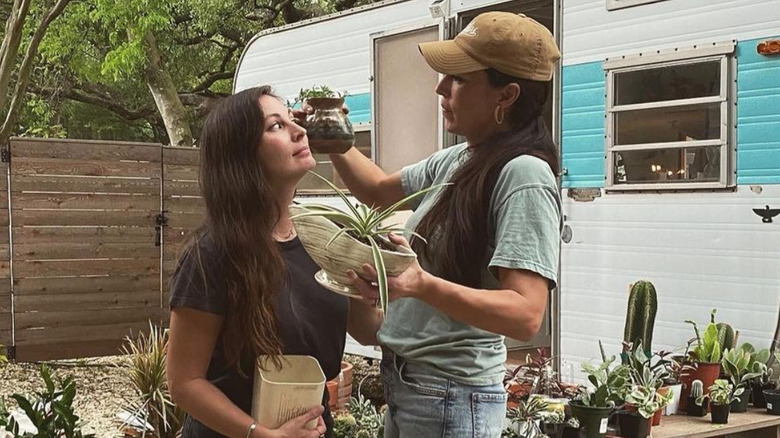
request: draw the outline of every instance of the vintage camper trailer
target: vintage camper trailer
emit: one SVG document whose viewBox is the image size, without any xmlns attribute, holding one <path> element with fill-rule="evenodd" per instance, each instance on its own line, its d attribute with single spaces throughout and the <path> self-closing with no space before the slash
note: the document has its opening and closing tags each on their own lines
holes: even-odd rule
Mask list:
<svg viewBox="0 0 780 438">
<path fill-rule="evenodd" d="M 738 328 L 741 340 L 768 347 L 777 325 L 780 300 L 780 219 L 767 223 L 753 209 L 780 208 L 780 54 L 771 53 L 779 40 L 780 0 L 541 0 L 504 2 L 467 0 L 392 0 L 260 33 L 247 46 L 236 73 L 235 91 L 266 82 L 292 100 L 300 89 L 322 84 L 350 93 L 347 100 L 361 149 L 389 172 L 462 140 L 443 132 L 434 87 L 439 77 L 427 67 L 415 46 L 420 42 L 453 37 L 477 14 L 486 10 L 506 10 L 530 15 L 551 29 L 562 47 L 563 57 L 547 117 L 561 151 L 564 169 L 561 182 L 565 219 L 559 288 L 552 296 L 549 325 L 531 345 L 551 345 L 562 361 L 562 370 L 579 379 L 579 362 L 597 357 L 599 340 L 616 353 L 621 344 L 628 284 L 641 278 L 655 282 L 659 298 L 654 347 L 669 348 L 681 345 L 694 334 L 684 319 L 706 321 L 712 308 L 718 308 L 718 318 Z M 316 195 L 321 188 L 311 179 L 301 189 L 301 197 Z M 318 170 L 339 182 L 324 156 Z M 349 351 L 377 354 L 372 350 L 359 349 L 350 343 Z"/>
</svg>

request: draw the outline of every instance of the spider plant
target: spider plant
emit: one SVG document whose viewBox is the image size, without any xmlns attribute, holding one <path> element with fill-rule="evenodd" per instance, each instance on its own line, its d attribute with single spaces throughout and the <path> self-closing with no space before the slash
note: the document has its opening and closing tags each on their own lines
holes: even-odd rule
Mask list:
<svg viewBox="0 0 780 438">
<path fill-rule="evenodd" d="M 291 216 L 293 219 L 310 216 L 319 216 L 327 218 L 339 226 L 340 230 L 334 234 L 326 244 L 326 248 L 341 236 L 348 233 L 353 237 L 368 244 L 371 248 L 374 267 L 377 273 L 377 283 L 379 290 L 381 308 L 385 312 L 387 311 L 388 297 L 387 274 L 380 246 L 384 236 L 390 233 L 401 233 L 408 231 L 414 236 L 427 243 L 423 237 L 413 231 L 405 229 L 397 224 L 387 226 L 382 223 L 388 219 L 399 209 L 409 202 L 447 184 L 435 185 L 407 196 L 389 207 L 382 209 L 360 203 L 353 205 L 344 192 L 329 180 L 314 172 L 310 173 L 325 182 L 342 200 L 350 211 L 344 211 L 327 205 L 317 204 L 307 204 L 303 207 L 308 211 Z"/>
</svg>

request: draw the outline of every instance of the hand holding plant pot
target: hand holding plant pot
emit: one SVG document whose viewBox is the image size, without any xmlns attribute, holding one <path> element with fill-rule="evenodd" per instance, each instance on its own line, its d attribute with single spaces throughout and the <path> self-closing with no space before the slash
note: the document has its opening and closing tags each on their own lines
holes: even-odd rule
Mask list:
<svg viewBox="0 0 780 438">
<path fill-rule="evenodd" d="M 389 233 L 405 231 L 397 225 L 386 225 L 385 221 L 389 219 L 393 213 L 409 201 L 441 187 L 437 185 L 415 193 L 380 211 L 362 204 L 352 205 L 344 192 L 328 180 L 317 174 L 311 173 L 329 185 L 348 207 L 348 212 L 329 206 L 320 204 L 290 205 L 291 217 L 303 245 L 309 254 L 322 269 L 315 275 L 315 279 L 323 286 L 335 292 L 355 298 L 362 298 L 357 290 L 350 285 L 352 279 L 347 275 L 347 271 L 362 272 L 365 264 L 372 264 L 375 270 L 381 307 L 386 313 L 388 300 L 387 276 L 397 276 L 405 272 L 416 260 L 416 256 L 412 250 L 407 247 L 393 243 L 384 237 Z"/>
</svg>

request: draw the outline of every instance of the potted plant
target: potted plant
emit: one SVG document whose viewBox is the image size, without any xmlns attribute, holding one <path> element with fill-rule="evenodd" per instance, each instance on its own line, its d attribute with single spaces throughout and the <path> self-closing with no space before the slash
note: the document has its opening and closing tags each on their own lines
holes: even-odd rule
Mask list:
<svg viewBox="0 0 780 438">
<path fill-rule="evenodd" d="M 726 380 L 722 379 L 717 379 L 712 386 L 709 387 L 709 394 L 706 394 L 696 399 L 696 404 L 701 405 L 708 397 L 711 414 L 711 422 L 717 424 L 727 424 L 731 405 L 735 400 L 739 400 L 740 395 L 743 393 L 743 388 L 736 388 Z"/>
<path fill-rule="evenodd" d="M 540 396 L 530 395 L 527 400 L 519 402 L 518 406 L 507 410 L 506 422 L 505 429 L 502 436 L 509 438 L 521 437 L 524 438 L 548 438 L 542 429 L 542 421 L 549 418 L 548 403 Z"/>
<path fill-rule="evenodd" d="M 345 94 L 337 93 L 324 85 L 319 87 L 315 86 L 309 89 L 301 89 L 296 101 L 311 107 L 314 111 L 307 116 L 305 121 L 298 121 L 306 128 L 310 147 L 317 153 L 344 153 L 354 145 L 355 137 L 353 128 L 349 119 L 343 109 Z"/>
<path fill-rule="evenodd" d="M 742 395 L 736 403 L 732 404 L 731 408 L 731 412 L 738 413 L 743 413 L 747 411 L 748 403 L 751 395 L 752 389 L 749 385 L 750 381 L 761 376 L 762 371 L 751 372 L 750 367 L 751 367 L 752 355 L 753 346 L 748 344 L 747 350 L 742 346 L 730 350 L 726 350 L 723 355 L 722 364 L 724 370 L 735 388 L 739 388 L 743 390 Z"/>
<path fill-rule="evenodd" d="M 768 366 L 770 357 L 770 353 L 769 349 L 764 349 L 757 351 L 750 343 L 743 343 L 742 348 L 751 353 L 750 362 L 748 366 L 749 372 L 758 374 L 758 376 L 750 380 L 749 384 L 752 390 L 752 396 L 753 406 L 757 408 L 766 408 L 766 401 L 762 392 L 767 389 L 774 389 L 777 383 L 771 379 L 773 374 L 773 369 Z"/>
<path fill-rule="evenodd" d="M 664 405 L 668 403 L 669 396 L 664 396 L 658 393 L 655 388 L 651 387 L 634 384 L 626 396 L 625 400 L 629 409 L 618 413 L 618 420 L 621 437 L 632 438 L 644 438 L 649 435 L 652 424 L 651 420 L 654 415 L 662 409 Z"/>
<path fill-rule="evenodd" d="M 724 348 L 733 348 L 736 335 L 731 327 L 726 324 L 720 323 L 715 323 L 715 319 L 716 309 L 713 309 L 710 316 L 710 321 L 705 330 L 703 336 L 700 333 L 696 322 L 689 320 L 685 321 L 693 326 L 695 337 L 695 345 L 693 350 L 688 353 L 692 362 L 696 363 L 696 368 L 691 374 L 691 380 L 697 379 L 702 381 L 705 388 L 709 388 L 719 376 L 721 371 L 721 361 Z M 683 396 L 687 395 L 684 387 Z"/>
<path fill-rule="evenodd" d="M 387 277 L 401 275 L 417 257 L 410 248 L 393 244 L 385 237 L 388 233 L 406 231 L 396 225 L 384 225 L 393 213 L 409 201 L 441 187 L 440 185 L 433 186 L 410 195 L 387 208 L 381 210 L 361 204 L 352 205 L 345 193 L 327 179 L 315 173 L 310 172 L 330 186 L 349 208 L 347 212 L 330 206 L 319 204 L 290 205 L 291 218 L 303 245 L 309 254 L 322 269 L 315 274 L 315 280 L 328 289 L 348 296 L 359 297 L 357 290 L 349 285 L 348 269 L 360 274 L 363 264 L 373 262 L 378 277 L 377 281 L 379 290 L 381 307 L 386 313 L 388 300 Z M 412 232 L 418 238 L 423 238 Z"/>
<path fill-rule="evenodd" d="M 686 347 L 685 353 L 681 356 L 674 355 L 672 351 L 662 350 L 655 354 L 659 358 L 658 363 L 665 371 L 664 386 L 669 388 L 669 393 L 672 397 L 669 403 L 664 410 L 664 415 L 676 415 L 681 404 L 681 398 L 683 386 L 683 376 L 692 372 L 695 368 L 684 360 L 688 354 L 688 350 L 692 341 L 689 341 Z"/>
<path fill-rule="evenodd" d="M 688 397 L 688 405 L 687 414 L 688 416 L 701 417 L 707 415 L 708 405 L 707 401 L 704 397 L 703 399 L 704 393 L 703 383 L 699 380 L 694 380 L 691 384 L 690 394 Z M 702 403 L 696 403 L 697 399 L 702 399 Z"/>
<path fill-rule="evenodd" d="M 774 415 L 780 415 L 780 390 L 774 388 L 769 389 L 764 389 L 763 394 L 766 404 L 767 413 Z M 775 352 L 774 356 L 776 361 L 780 362 L 780 353 Z"/>
<path fill-rule="evenodd" d="M 630 380 L 630 372 L 628 367 L 622 364 L 612 368 L 616 356 L 607 358 L 601 342 L 599 342 L 602 362 L 598 367 L 584 362 L 581 369 L 588 374 L 588 379 L 593 387 L 589 388 L 583 387 L 577 398 L 569 403 L 573 415 L 584 428 L 587 438 L 602 438 L 606 435 L 608 419 L 617 406 L 623 403 L 627 386 Z"/>
<path fill-rule="evenodd" d="M 645 355 L 645 350 L 640 343 L 629 349 L 629 353 L 626 357 L 628 365 L 630 369 L 631 380 L 634 385 L 652 390 L 654 394 L 657 394 L 664 403 L 658 403 L 658 409 L 654 414 L 652 418 L 652 425 L 660 425 L 662 410 L 668 403 L 671 398 L 669 386 L 664 386 L 664 382 L 668 377 L 668 373 L 664 361 L 658 360 L 653 364 L 653 359 L 656 355 L 649 357 Z"/>
</svg>

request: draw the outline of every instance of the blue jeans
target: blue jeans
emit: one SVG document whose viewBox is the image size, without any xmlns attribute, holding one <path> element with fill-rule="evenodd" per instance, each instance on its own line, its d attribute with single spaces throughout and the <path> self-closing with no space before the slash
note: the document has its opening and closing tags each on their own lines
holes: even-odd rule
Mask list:
<svg viewBox="0 0 780 438">
<path fill-rule="evenodd" d="M 507 395 L 502 385 L 476 386 L 465 385 L 432 373 L 425 367 L 409 362 L 391 352 L 386 350 L 380 366 L 387 404 L 384 438 L 500 438 L 503 427 L 506 410 Z"/>
</svg>

